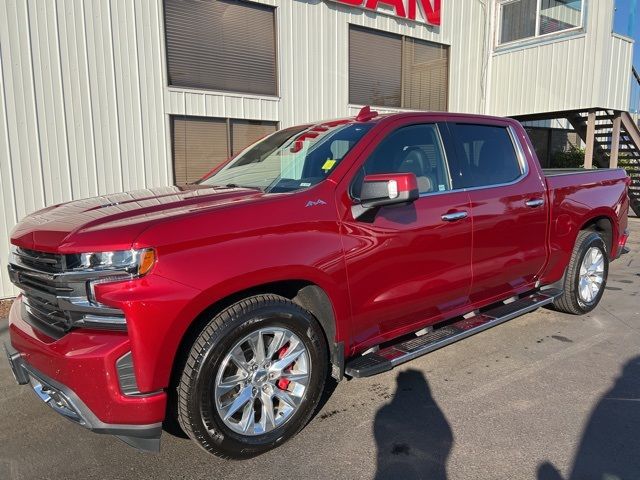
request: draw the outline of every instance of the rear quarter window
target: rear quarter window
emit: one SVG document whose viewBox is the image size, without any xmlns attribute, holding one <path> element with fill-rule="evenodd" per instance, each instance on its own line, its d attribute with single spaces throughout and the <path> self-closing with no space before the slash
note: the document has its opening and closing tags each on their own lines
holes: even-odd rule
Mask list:
<svg viewBox="0 0 640 480">
<path fill-rule="evenodd" d="M 511 136 L 507 127 L 489 125 L 467 124 L 456 123 L 450 125 L 452 137 L 456 152 L 455 159 L 450 160 L 450 166 L 453 185 L 454 189 L 480 187 L 498 185 L 513 182 L 523 175 L 524 169 L 519 159 Z"/>
</svg>

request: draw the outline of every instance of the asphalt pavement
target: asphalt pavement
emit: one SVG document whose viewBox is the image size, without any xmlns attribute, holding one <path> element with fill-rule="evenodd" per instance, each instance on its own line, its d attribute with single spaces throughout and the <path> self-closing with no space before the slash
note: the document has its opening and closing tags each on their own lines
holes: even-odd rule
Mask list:
<svg viewBox="0 0 640 480">
<path fill-rule="evenodd" d="M 608 287 L 600 306 L 589 315 L 578 317 L 542 309 L 435 352 L 378 377 L 341 382 L 313 420 L 297 437 L 272 452 L 247 461 L 227 461 L 211 456 L 186 439 L 163 435 L 161 454 L 139 453 L 116 439 L 90 433 L 55 414 L 27 388 L 15 385 L 5 358 L 0 359 L 0 479 L 90 478 L 103 479 L 298 479 L 543 479 L 640 479 L 640 219 L 630 219 L 630 252 L 611 265 Z M 7 340 L 7 322 L 0 319 L 0 341 Z"/>
</svg>

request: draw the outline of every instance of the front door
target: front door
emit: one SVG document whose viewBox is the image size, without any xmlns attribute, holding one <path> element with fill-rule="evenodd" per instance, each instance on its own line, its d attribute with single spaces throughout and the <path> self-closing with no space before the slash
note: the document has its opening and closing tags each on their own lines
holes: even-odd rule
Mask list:
<svg viewBox="0 0 640 480">
<path fill-rule="evenodd" d="M 463 191 L 452 191 L 439 126 L 434 123 L 416 123 L 415 119 L 401 121 L 379 142 L 374 142 L 362 156 L 358 165 L 337 189 L 341 211 L 343 241 L 352 306 L 354 343 L 363 346 L 368 346 L 440 319 L 449 312 L 467 306 L 471 279 L 471 220 L 468 194 Z M 420 198 L 411 204 L 382 207 L 371 215 L 355 219 L 351 207 L 357 200 L 362 181 L 366 174 L 409 172 L 416 174 L 420 191 Z"/>
</svg>

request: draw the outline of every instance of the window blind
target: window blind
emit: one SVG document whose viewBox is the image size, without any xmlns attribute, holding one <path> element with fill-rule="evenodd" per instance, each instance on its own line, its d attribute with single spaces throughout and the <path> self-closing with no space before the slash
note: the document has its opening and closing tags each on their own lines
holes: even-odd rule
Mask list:
<svg viewBox="0 0 640 480">
<path fill-rule="evenodd" d="M 447 110 L 449 73 L 448 46 L 359 27 L 351 26 L 350 31 L 349 60 L 349 103 L 380 106 L 443 111 Z"/>
<path fill-rule="evenodd" d="M 221 118 L 173 116 L 172 122 L 173 161 L 175 183 L 179 185 L 194 182 L 225 160 L 261 138 L 277 130 L 277 122 L 229 119 Z"/>
<path fill-rule="evenodd" d="M 240 120 L 231 120 L 231 153 L 234 155 L 238 153 L 246 147 L 252 144 L 261 138 L 276 131 L 277 128 L 275 123 Z"/>
<path fill-rule="evenodd" d="M 276 64 L 275 16 L 273 7 L 234 0 L 165 0 L 165 25 L 169 83 L 177 86 L 270 95 L 277 95 Z"/>
<path fill-rule="evenodd" d="M 194 182 L 228 157 L 227 127 L 226 120 L 222 119 L 183 117 L 173 118 L 173 148 L 175 184 L 184 184 Z"/>
<path fill-rule="evenodd" d="M 351 26 L 350 30 L 349 61 L 349 102 L 356 104 L 367 104 L 380 106 L 399 107 L 401 99 L 401 59 L 402 37 L 396 35 L 359 28 Z"/>
<path fill-rule="evenodd" d="M 436 111 L 447 111 L 448 79 L 448 50 L 446 46 L 405 37 L 403 48 L 403 84 L 402 107 L 406 108 L 421 109 Z"/>
</svg>

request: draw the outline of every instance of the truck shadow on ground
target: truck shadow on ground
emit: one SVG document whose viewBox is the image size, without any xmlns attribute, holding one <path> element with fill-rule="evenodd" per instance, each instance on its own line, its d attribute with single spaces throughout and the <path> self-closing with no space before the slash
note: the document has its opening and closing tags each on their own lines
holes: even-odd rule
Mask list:
<svg viewBox="0 0 640 480">
<path fill-rule="evenodd" d="M 374 435 L 377 447 L 377 463 L 376 480 L 399 479 L 407 480 L 418 479 L 443 480 L 447 478 L 446 465 L 454 440 L 451 428 L 443 413 L 432 396 L 428 383 L 422 373 L 416 370 L 409 370 L 400 373 L 397 377 L 397 387 L 392 401 L 377 412 L 374 425 Z"/>
<path fill-rule="evenodd" d="M 614 386 L 601 398 L 591 415 L 578 448 L 568 480 L 599 479 L 640 479 L 640 442 L 637 435 L 640 430 L 640 355 L 629 361 L 624 367 Z M 563 480 L 562 476 L 553 464 L 546 462 L 538 467 L 538 480 Z"/>
</svg>

